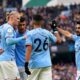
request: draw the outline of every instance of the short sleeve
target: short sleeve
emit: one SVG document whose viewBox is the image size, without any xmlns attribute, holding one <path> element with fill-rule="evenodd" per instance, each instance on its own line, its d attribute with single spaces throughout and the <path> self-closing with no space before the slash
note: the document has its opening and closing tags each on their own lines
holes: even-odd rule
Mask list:
<svg viewBox="0 0 80 80">
<path fill-rule="evenodd" d="M 28 45 L 32 45 L 32 38 L 30 34 L 27 34 L 28 38 L 27 37 L 25 45 L 27 46 Z"/>
</svg>

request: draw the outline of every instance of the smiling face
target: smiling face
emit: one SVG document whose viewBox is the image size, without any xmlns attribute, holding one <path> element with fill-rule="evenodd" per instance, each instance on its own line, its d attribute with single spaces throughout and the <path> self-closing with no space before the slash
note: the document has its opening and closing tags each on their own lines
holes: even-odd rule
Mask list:
<svg viewBox="0 0 80 80">
<path fill-rule="evenodd" d="M 22 21 L 24 22 L 20 22 L 18 26 L 18 29 L 19 33 L 24 33 L 26 30 L 26 21 Z"/>
</svg>

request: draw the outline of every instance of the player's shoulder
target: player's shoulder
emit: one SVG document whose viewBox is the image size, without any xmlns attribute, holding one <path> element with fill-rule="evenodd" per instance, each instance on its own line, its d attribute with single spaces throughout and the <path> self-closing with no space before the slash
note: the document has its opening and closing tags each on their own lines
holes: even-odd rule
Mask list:
<svg viewBox="0 0 80 80">
<path fill-rule="evenodd" d="M 43 32 L 48 35 L 53 34 L 51 32 L 45 29 L 43 29 Z"/>
<path fill-rule="evenodd" d="M 13 32 L 13 27 L 7 23 L 3 24 L 3 26 L 2 30 L 4 30 L 2 32 L 6 34 L 6 32 L 11 33 Z"/>
<path fill-rule="evenodd" d="M 8 27 L 12 26 L 7 23 L 5 23 L 1 26 L 6 27 L 4 26 Z"/>
<path fill-rule="evenodd" d="M 26 32 L 26 34 L 30 31 L 26 29 L 25 34 Z"/>
<path fill-rule="evenodd" d="M 78 36 L 75 34 L 70 35 L 73 37 L 71 38 L 80 38 L 80 36 Z"/>
<path fill-rule="evenodd" d="M 30 30 L 28 33 L 28 35 L 34 35 L 38 33 L 47 34 L 51 33 L 47 30 L 42 28 L 38 28 L 36 29 Z"/>
<path fill-rule="evenodd" d="M 6 23 L 2 25 L 4 30 L 9 29 L 13 30 L 11 29 L 13 29 L 12 26 L 7 23 Z"/>
<path fill-rule="evenodd" d="M 27 35 L 29 31 L 30 30 L 25 29 L 27 30 L 24 32 L 24 35 Z M 17 33 L 19 33 L 18 31 Z"/>
<path fill-rule="evenodd" d="M 46 29 L 43 29 L 44 32 L 48 33 L 50 32 Z"/>
<path fill-rule="evenodd" d="M 73 36 L 77 39 L 80 39 L 80 36 L 75 35 Z"/>
<path fill-rule="evenodd" d="M 28 34 L 34 35 L 35 34 L 42 31 L 42 29 L 40 28 L 35 28 L 37 29 L 33 29 L 29 31 L 28 30 Z"/>
<path fill-rule="evenodd" d="M 26 34 L 29 35 L 33 35 L 34 31 L 35 30 L 29 30 L 31 31 L 27 30 L 26 29 Z"/>
</svg>

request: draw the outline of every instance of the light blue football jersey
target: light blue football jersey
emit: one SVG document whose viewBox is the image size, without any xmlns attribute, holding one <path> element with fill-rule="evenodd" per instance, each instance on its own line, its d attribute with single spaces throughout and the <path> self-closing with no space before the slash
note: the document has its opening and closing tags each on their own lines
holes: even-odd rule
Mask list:
<svg viewBox="0 0 80 80">
<path fill-rule="evenodd" d="M 0 49 L 2 49 L 1 42 L 1 36 L 2 26 L 0 26 Z"/>
<path fill-rule="evenodd" d="M 31 68 L 35 68 L 48 67 L 52 65 L 50 56 L 49 43 L 51 40 L 54 44 L 55 43 L 57 39 L 56 38 L 53 34 L 46 30 L 41 28 L 37 28 L 35 29 L 34 29 L 30 31 L 29 31 L 27 35 L 28 35 L 28 38 L 26 40 L 26 45 L 32 45 L 32 51 L 30 59 L 29 66 Z"/>
<path fill-rule="evenodd" d="M 9 37 L 15 37 L 15 32 L 12 26 L 7 23 L 2 26 L 4 26 L 1 33 L 1 38 L 3 39 L 1 39 L 3 50 L 4 48 L 4 52 L 1 56 L 0 54 L 0 61 L 3 60 L 1 61 L 6 60 L 13 59 L 14 57 L 14 53 L 15 45 L 9 45 L 6 43 L 6 39 Z"/>
<path fill-rule="evenodd" d="M 16 33 L 12 26 L 10 24 L 6 23 L 5 25 L 4 23 L 1 33 L 1 39 L 2 47 L 4 50 L 3 54 L 0 55 L 0 61 L 10 60 L 14 60 L 15 58 L 15 44 L 21 40 L 23 39 L 23 37 L 19 38 L 16 38 Z"/>
<path fill-rule="evenodd" d="M 26 61 L 25 58 L 26 48 L 25 44 L 26 40 L 22 40 L 16 44 L 15 52 L 15 56 L 16 62 L 18 67 L 24 67 L 25 61 Z M 16 38 L 23 36 L 23 35 L 27 35 L 28 30 L 26 30 L 25 33 L 21 34 L 18 32 L 17 32 L 16 36 L 18 37 Z"/>
<path fill-rule="evenodd" d="M 75 59 L 77 70 L 80 70 L 80 36 L 74 35 L 72 35 L 72 37 L 75 42 Z"/>
</svg>

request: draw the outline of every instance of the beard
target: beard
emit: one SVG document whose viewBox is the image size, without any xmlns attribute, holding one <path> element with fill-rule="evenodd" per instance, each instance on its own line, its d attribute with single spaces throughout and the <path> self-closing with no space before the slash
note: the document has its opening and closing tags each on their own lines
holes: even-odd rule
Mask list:
<svg viewBox="0 0 80 80">
<path fill-rule="evenodd" d="M 77 36 L 80 36 L 80 32 L 76 32 Z"/>
<path fill-rule="evenodd" d="M 19 32 L 20 33 L 22 34 L 25 33 L 26 29 L 24 30 L 25 29 L 20 29 Z"/>
</svg>

